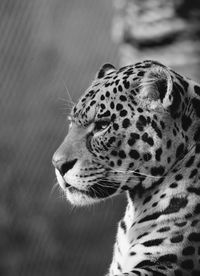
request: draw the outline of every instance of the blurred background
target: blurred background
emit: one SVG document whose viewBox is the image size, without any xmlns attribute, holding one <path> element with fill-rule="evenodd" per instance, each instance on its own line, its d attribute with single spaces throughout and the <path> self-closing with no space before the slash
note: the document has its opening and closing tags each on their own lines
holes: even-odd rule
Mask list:
<svg viewBox="0 0 200 276">
<path fill-rule="evenodd" d="M 158 60 L 197 80 L 199 76 L 199 2 L 194 0 L 192 7 L 189 1 L 155 1 L 119 0 L 113 1 L 99 0 L 0 0 L 0 116 L 1 120 L 0 143 L 0 173 L 1 177 L 0 194 L 0 275 L 41 276 L 67 275 L 72 276 L 101 276 L 105 274 L 111 261 L 112 251 L 118 221 L 124 212 L 126 199 L 122 197 L 87 208 L 72 208 L 62 197 L 58 190 L 52 188 L 56 182 L 51 162 L 52 154 L 64 137 L 67 130 L 67 122 L 66 118 L 71 106 L 67 88 L 75 102 L 87 87 L 98 69 L 104 63 L 112 63 L 116 66 L 129 64 L 145 58 Z M 173 33 L 176 39 L 172 40 L 162 39 Z M 168 25 L 169 33 L 158 27 Z M 166 9 L 159 18 L 154 16 L 164 9 Z M 169 26 L 172 18 L 177 19 Z M 155 36 L 156 25 L 159 31 Z M 145 27 L 152 26 L 147 32 Z M 172 33 L 176 26 L 177 31 Z"/>
</svg>

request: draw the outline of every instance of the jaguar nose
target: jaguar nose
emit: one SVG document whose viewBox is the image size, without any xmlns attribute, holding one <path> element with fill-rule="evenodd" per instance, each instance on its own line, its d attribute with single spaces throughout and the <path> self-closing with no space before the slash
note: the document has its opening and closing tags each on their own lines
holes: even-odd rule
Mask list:
<svg viewBox="0 0 200 276">
<path fill-rule="evenodd" d="M 67 158 L 60 156 L 59 156 L 55 153 L 52 159 L 52 162 L 55 168 L 59 171 L 62 176 L 64 176 L 69 170 L 73 168 L 78 159 L 68 160 L 65 159 Z"/>
</svg>

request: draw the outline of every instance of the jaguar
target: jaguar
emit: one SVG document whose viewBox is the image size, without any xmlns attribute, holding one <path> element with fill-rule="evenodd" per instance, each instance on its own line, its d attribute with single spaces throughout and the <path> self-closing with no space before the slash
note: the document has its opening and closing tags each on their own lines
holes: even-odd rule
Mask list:
<svg viewBox="0 0 200 276">
<path fill-rule="evenodd" d="M 69 132 L 54 154 L 52 160 L 59 185 L 66 195 L 69 202 L 74 205 L 89 205 L 126 192 L 127 196 L 127 205 L 125 214 L 119 223 L 113 253 L 113 258 L 106 276 L 195 276 L 200 275 L 200 123 L 200 85 L 194 81 L 177 73 L 170 68 L 156 61 L 147 60 L 117 69 L 111 64 L 103 65 L 89 87 L 73 107 L 69 116 Z"/>
</svg>

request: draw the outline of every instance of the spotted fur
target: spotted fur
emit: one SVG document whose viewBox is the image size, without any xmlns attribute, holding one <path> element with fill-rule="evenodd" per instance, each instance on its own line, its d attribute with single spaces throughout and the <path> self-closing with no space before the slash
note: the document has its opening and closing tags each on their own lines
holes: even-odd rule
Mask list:
<svg viewBox="0 0 200 276">
<path fill-rule="evenodd" d="M 174 276 L 200 275 L 200 176 L 199 172 L 200 164 L 200 86 L 193 81 L 181 76 L 167 67 L 157 62 L 148 60 L 116 70 L 110 63 L 103 66 L 90 86 L 72 110 L 70 117 L 71 122 L 69 132 L 64 141 L 53 156 L 58 182 L 65 192 L 68 199 L 72 204 L 83 205 L 97 202 L 126 191 L 128 200 L 125 216 L 119 223 L 113 257 L 108 276 L 153 276 L 175 275 Z"/>
</svg>

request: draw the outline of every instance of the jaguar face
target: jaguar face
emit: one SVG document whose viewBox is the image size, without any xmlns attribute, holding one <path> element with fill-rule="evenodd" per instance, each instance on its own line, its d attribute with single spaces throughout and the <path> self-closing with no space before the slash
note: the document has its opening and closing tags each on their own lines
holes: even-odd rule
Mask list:
<svg viewBox="0 0 200 276">
<path fill-rule="evenodd" d="M 169 95 L 171 88 L 171 78 L 168 72 L 156 63 L 145 61 L 142 66 L 128 66 L 117 71 L 113 66 L 107 64 L 102 67 L 94 81 L 71 111 L 70 118 L 70 125 L 68 133 L 65 139 L 53 156 L 53 163 L 55 167 L 57 179 L 59 184 L 66 194 L 67 198 L 72 204 L 79 205 L 83 205 L 93 203 L 120 193 L 126 190 L 132 189 L 139 185 L 150 185 L 148 179 L 158 179 L 167 172 L 177 154 L 177 148 L 180 147 L 179 151 L 183 150 L 185 141 L 181 132 L 179 131 L 181 137 L 176 136 L 176 141 L 172 141 L 175 126 L 170 113 L 166 109 L 171 103 L 172 99 Z M 176 121 L 176 129 L 178 124 Z"/>
</svg>

